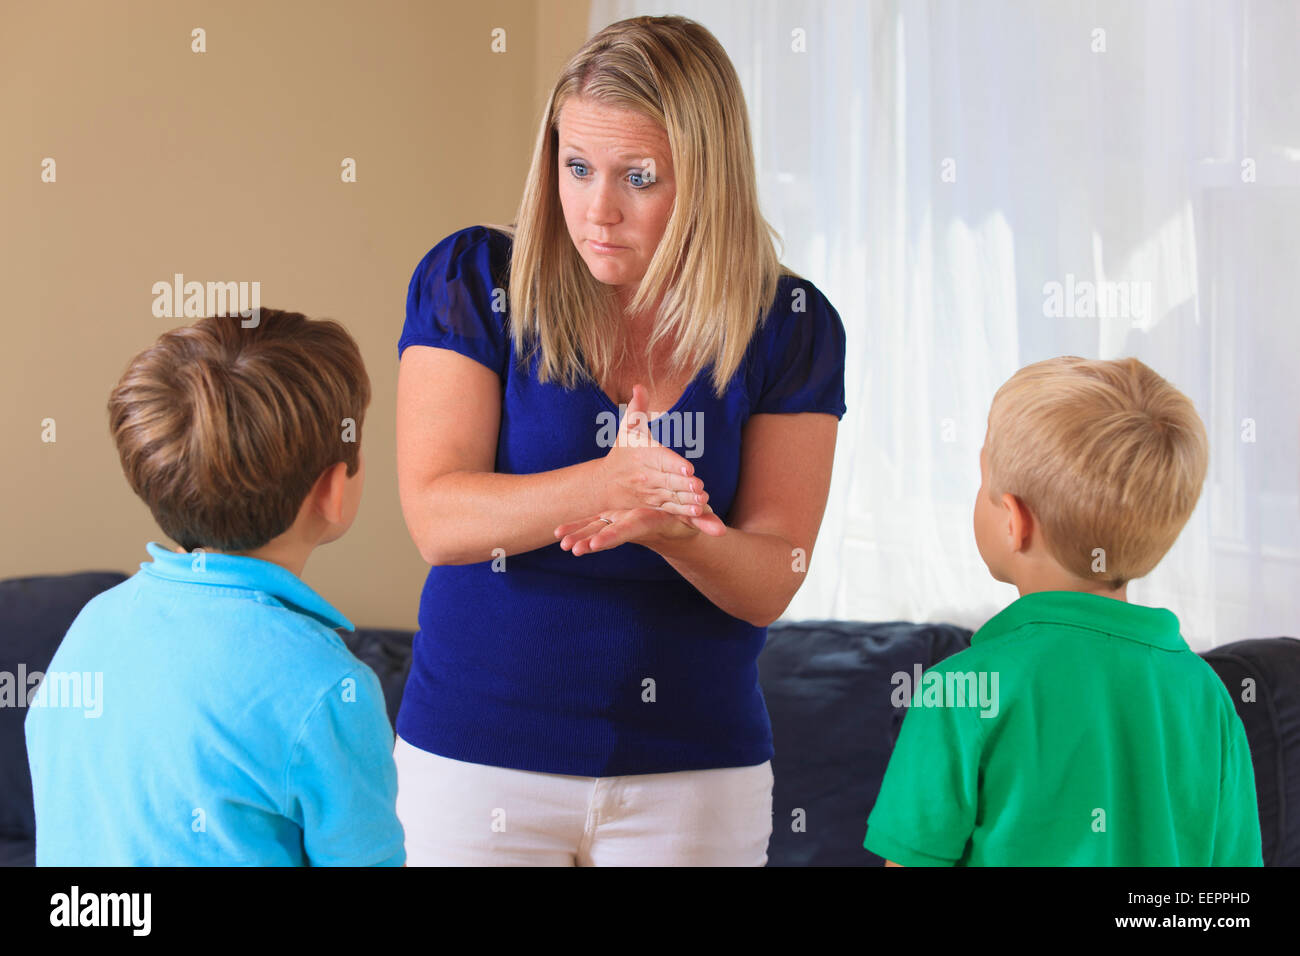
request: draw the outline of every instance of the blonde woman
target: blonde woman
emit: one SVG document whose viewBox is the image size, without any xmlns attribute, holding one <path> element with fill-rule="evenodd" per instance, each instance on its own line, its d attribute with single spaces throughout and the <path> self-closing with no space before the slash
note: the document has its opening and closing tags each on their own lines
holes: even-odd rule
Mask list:
<svg viewBox="0 0 1300 956">
<path fill-rule="evenodd" d="M 772 824 L 772 736 L 755 666 L 767 632 L 801 584 L 824 511 L 843 395 L 845 336 L 838 313 L 813 285 L 781 267 L 759 207 L 745 103 L 733 66 L 712 33 L 688 19 L 641 17 L 613 24 L 590 39 L 567 65 L 548 100 L 517 221 L 510 227 L 471 226 L 442 239 L 421 261 L 412 278 L 401 339 L 397 433 L 401 500 L 409 531 L 431 568 L 421 598 L 414 658 L 397 724 L 398 805 L 410 864 L 665 865 L 764 865 Z"/>
</svg>

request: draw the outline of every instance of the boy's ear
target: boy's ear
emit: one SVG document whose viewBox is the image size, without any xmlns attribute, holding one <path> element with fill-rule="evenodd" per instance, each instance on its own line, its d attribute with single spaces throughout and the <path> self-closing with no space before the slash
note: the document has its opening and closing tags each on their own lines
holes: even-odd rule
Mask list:
<svg viewBox="0 0 1300 956">
<path fill-rule="evenodd" d="M 333 524 L 342 521 L 347 477 L 347 466 L 345 462 L 338 462 L 325 470 L 318 479 L 312 494 L 315 505 L 325 519 Z"/>
<path fill-rule="evenodd" d="M 1000 500 L 1005 522 L 1005 531 L 1009 547 L 1012 553 L 1019 553 L 1027 548 L 1033 533 L 1034 517 L 1025 504 L 1017 497 L 1009 493 L 1004 493 Z"/>
</svg>

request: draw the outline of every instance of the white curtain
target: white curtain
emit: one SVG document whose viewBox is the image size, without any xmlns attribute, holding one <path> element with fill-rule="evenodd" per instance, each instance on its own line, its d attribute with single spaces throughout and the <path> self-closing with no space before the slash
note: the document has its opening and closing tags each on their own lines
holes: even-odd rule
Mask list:
<svg viewBox="0 0 1300 956">
<path fill-rule="evenodd" d="M 1300 634 L 1300 4 L 1284 0 L 1058 2 L 683 0 L 675 3 L 593 0 L 590 31 L 627 16 L 677 13 L 704 23 L 726 47 L 746 89 L 765 213 L 785 238 L 785 261 L 824 290 L 844 318 L 848 335 L 847 414 L 841 422 L 832 491 L 807 580 L 786 618 L 943 620 L 976 627 L 1016 595 L 990 578 L 975 549 L 971 519 L 987 411 L 995 388 L 1019 367 L 1050 355 L 1137 356 L 1192 397 L 1211 434 L 1211 469 L 1200 503 L 1173 550 L 1149 577 L 1129 585 L 1130 600 L 1172 609 L 1196 650 L 1248 637 Z"/>
</svg>

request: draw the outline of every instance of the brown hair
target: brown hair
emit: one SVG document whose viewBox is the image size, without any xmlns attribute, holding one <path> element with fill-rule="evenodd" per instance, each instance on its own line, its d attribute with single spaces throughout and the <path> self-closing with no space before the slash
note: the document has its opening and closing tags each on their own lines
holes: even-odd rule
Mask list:
<svg viewBox="0 0 1300 956">
<path fill-rule="evenodd" d="M 362 422 L 371 397 L 370 383 L 356 342 L 340 323 L 310 319 L 302 314 L 263 308 L 257 325 L 245 328 L 239 316 L 207 318 L 168 332 L 131 360 L 108 400 L 109 425 L 129 485 L 149 507 L 160 528 L 186 551 L 201 547 L 227 552 L 243 552 L 261 547 L 291 527 L 308 493 L 325 470 L 342 460 L 350 477 L 357 471 Z"/>
<path fill-rule="evenodd" d="M 1209 465 L 1206 430 L 1190 399 L 1136 358 L 1105 361 L 1060 356 L 1019 369 L 998 391 L 991 406 L 985 447 L 989 476 L 988 491 L 995 502 L 1004 493 L 1014 494 L 1040 522 L 1047 548 L 1065 569 L 1083 579 L 1102 578 L 1112 589 L 1149 573 L 1172 545 L 1197 504 Z"/>
</svg>

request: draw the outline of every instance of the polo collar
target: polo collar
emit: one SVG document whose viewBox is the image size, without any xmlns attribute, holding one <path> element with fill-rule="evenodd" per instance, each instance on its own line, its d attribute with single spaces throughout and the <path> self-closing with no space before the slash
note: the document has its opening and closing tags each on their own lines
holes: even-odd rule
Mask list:
<svg viewBox="0 0 1300 956">
<path fill-rule="evenodd" d="M 197 553 L 176 552 L 149 541 L 145 547 L 154 560 L 140 563 L 141 571 L 154 577 L 177 582 L 248 589 L 266 594 L 282 605 L 312 617 L 331 629 L 356 630 L 353 624 L 298 577 L 287 569 L 266 560 L 231 554 L 203 552 L 200 568 Z"/>
<path fill-rule="evenodd" d="M 1181 635 L 1177 616 L 1167 609 L 1142 606 L 1090 593 L 1067 591 L 1043 591 L 1024 595 L 992 618 L 974 634 L 971 640 L 972 645 L 1007 634 L 1026 624 L 1064 625 L 1086 629 L 1131 640 L 1165 650 L 1190 650 Z"/>
</svg>

